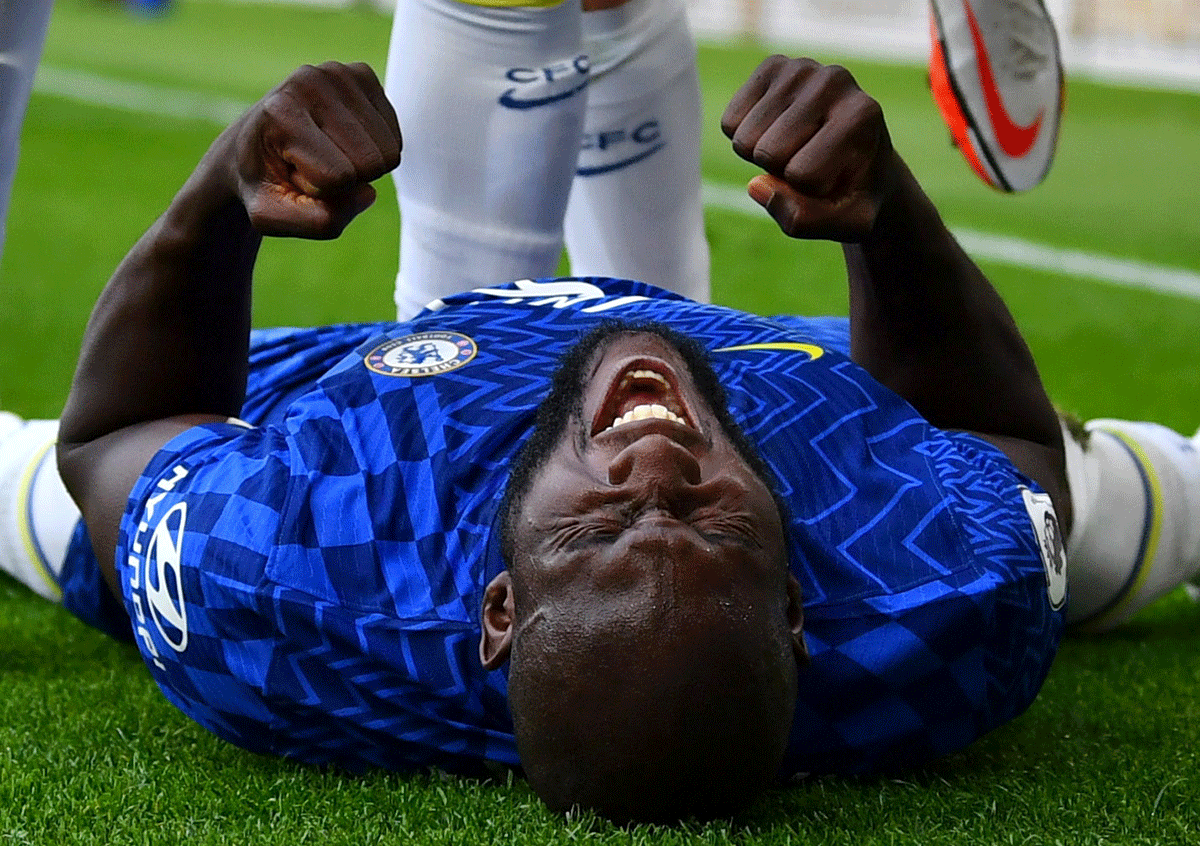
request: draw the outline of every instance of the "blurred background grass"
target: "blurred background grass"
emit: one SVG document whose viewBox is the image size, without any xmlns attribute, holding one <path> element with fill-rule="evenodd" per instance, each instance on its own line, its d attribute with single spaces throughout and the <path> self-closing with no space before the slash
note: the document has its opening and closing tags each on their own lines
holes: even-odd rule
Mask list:
<svg viewBox="0 0 1200 846">
<path fill-rule="evenodd" d="M 1113 636 L 1067 642 L 1042 695 L 1026 715 L 960 755 L 918 773 L 855 780 L 827 779 L 769 796 L 745 821 L 694 828 L 617 830 L 589 819 L 562 821 L 547 814 L 524 787 L 375 773 L 357 778 L 256 758 L 216 740 L 175 712 L 156 691 L 132 649 L 115 645 L 5 580 L 0 583 L 0 843 L 376 843 L 602 842 L 641 843 L 1195 843 L 1200 829 L 1198 608 L 1178 593 Z M 122 255 L 161 210 L 220 128 L 214 122 L 99 106 L 53 82 L 74 74 L 145 87 L 160 103 L 195 93 L 250 103 L 301 62 L 366 59 L 382 74 L 390 20 L 366 7 L 345 10 L 181 0 L 162 18 L 139 18 L 98 0 L 58 0 L 48 39 L 42 80 L 30 106 L 0 279 L 0 402 L 29 416 L 57 415 L 91 303 Z M 1004 196 L 984 189 L 953 150 L 926 89 L 924 68 L 847 60 L 862 85 L 884 105 L 895 142 L 953 226 L 1200 271 L 1200 96 L 1071 81 L 1059 155 L 1049 181 L 1026 196 Z M 1149 417 L 1190 432 L 1200 423 L 1200 302 L 983 261 L 1024 328 L 1052 394 L 1062 406 L 1086 416 Z M 391 186 L 383 183 L 378 204 L 335 243 L 272 242 L 262 250 L 254 316 L 259 325 L 388 318 L 396 259 L 397 212 Z M 769 220 L 713 208 L 708 217 L 717 301 L 763 312 L 841 312 L 846 306 L 839 250 L 782 239 Z M 754 171 L 733 157 L 716 124 L 725 101 L 769 48 L 746 43 L 703 46 L 700 57 L 706 113 L 703 159 L 706 181 L 741 186 Z"/>
</svg>

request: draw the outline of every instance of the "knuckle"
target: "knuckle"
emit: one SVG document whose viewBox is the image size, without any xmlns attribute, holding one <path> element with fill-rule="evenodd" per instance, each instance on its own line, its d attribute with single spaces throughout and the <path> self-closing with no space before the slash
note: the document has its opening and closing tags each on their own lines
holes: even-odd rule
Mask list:
<svg viewBox="0 0 1200 846">
<path fill-rule="evenodd" d="M 359 156 L 358 165 L 356 169 L 356 175 L 358 179 L 369 181 L 386 172 L 386 159 L 382 151 L 372 146 L 363 149 Z"/>
<path fill-rule="evenodd" d="M 365 62 L 359 61 L 345 65 L 346 71 L 352 76 L 364 82 L 371 83 L 378 85 L 378 78 L 375 72 L 371 66 Z"/>
<path fill-rule="evenodd" d="M 819 68 L 814 75 L 821 90 L 826 93 L 827 97 L 844 99 L 857 97 L 862 92 L 850 71 L 840 65 L 827 65 Z"/>
<path fill-rule="evenodd" d="M 301 100 L 306 99 L 317 84 L 321 72 L 314 66 L 305 64 L 299 67 L 279 86 L 272 93 L 284 98 L 291 97 Z"/>
<path fill-rule="evenodd" d="M 303 64 L 294 71 L 288 78 L 288 82 L 294 85 L 305 86 L 312 84 L 322 73 L 320 69 L 313 65 L 309 64 Z"/>
<path fill-rule="evenodd" d="M 760 85 L 770 86 L 774 82 L 782 77 L 787 77 L 794 73 L 794 60 L 780 54 L 774 54 L 763 60 L 752 75 L 752 80 Z"/>
<path fill-rule="evenodd" d="M 810 177 L 802 162 L 798 162 L 794 157 L 782 169 L 783 176 L 786 182 L 794 187 L 802 190 L 807 187 Z"/>
<path fill-rule="evenodd" d="M 267 96 L 259 105 L 259 113 L 256 122 L 262 129 L 265 135 L 276 138 L 295 111 L 295 101 L 287 91 L 277 91 Z"/>
<path fill-rule="evenodd" d="M 821 67 L 820 71 L 821 75 L 832 82 L 844 84 L 849 83 L 854 85 L 854 78 L 850 71 L 842 65 L 838 64 L 829 64 Z"/>
<path fill-rule="evenodd" d="M 349 67 L 342 63 L 331 60 L 321 63 L 313 68 L 312 80 L 314 85 L 331 85 L 336 87 L 342 85 L 347 76 L 351 75 Z"/>
<path fill-rule="evenodd" d="M 760 145 L 755 147 L 752 153 L 752 161 L 767 172 L 779 174 L 786 168 L 787 162 L 779 151 Z"/>
<path fill-rule="evenodd" d="M 801 83 L 815 73 L 822 66 L 814 60 L 806 57 L 795 57 L 787 60 L 785 65 L 786 75 L 795 84 Z"/>
<path fill-rule="evenodd" d="M 768 73 L 773 72 L 793 61 L 783 54 L 776 53 L 769 56 L 762 60 L 757 71 L 759 73 Z"/>
<path fill-rule="evenodd" d="M 874 122 L 882 122 L 884 118 L 882 105 L 876 100 L 868 95 L 864 92 L 860 92 L 861 94 L 859 107 L 864 119 Z"/>
<path fill-rule="evenodd" d="M 752 160 L 755 152 L 755 146 L 754 142 L 739 134 L 735 134 L 732 139 L 732 146 L 736 154 L 740 157 L 747 160 Z"/>
<path fill-rule="evenodd" d="M 335 61 L 328 61 L 317 65 L 304 65 L 294 77 L 296 82 L 295 88 L 302 97 L 310 100 L 317 99 L 332 89 L 336 91 L 345 74 L 345 66 Z"/>
<path fill-rule="evenodd" d="M 856 88 L 845 96 L 845 102 L 860 115 L 865 118 L 875 117 L 882 114 L 882 109 L 878 102 L 871 96 L 861 89 Z"/>
</svg>

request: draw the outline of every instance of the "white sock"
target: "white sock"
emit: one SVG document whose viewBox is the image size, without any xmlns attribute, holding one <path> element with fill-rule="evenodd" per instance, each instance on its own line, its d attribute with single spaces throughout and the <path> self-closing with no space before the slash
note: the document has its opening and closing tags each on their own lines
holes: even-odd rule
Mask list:
<svg viewBox="0 0 1200 846">
<path fill-rule="evenodd" d="M 709 299 L 709 253 L 704 231 L 699 158 L 701 107 L 695 45 L 687 23 L 684 0 L 631 0 L 623 6 L 583 14 L 584 43 L 593 63 L 583 146 L 565 218 L 566 241 L 573 274 L 621 276 L 649 282 L 707 303 Z"/>
<path fill-rule="evenodd" d="M 1158 424 L 1104 419 L 1088 421 L 1089 440 L 1085 450 L 1067 435 L 1067 468 L 1075 520 L 1068 543 L 1068 623 L 1093 631 L 1107 630 L 1131 618 L 1134 614 L 1200 572 L 1200 454 L 1196 442 Z"/>
<path fill-rule="evenodd" d="M 71 537 L 81 515 L 62 483 L 57 470 L 54 448 L 59 422 L 52 420 L 25 421 L 7 412 L 0 412 L 0 568 L 45 598 L 59 603 L 62 597 L 58 581 Z"/>
<path fill-rule="evenodd" d="M 399 319 L 409 318 L 430 301 L 463 290 L 529 277 L 555 274 L 562 252 L 562 223 L 575 166 L 586 103 L 589 66 L 582 47 L 579 0 L 543 7 L 490 7 L 447 0 L 400 0 L 396 8 L 385 81 L 387 93 L 398 113 L 404 144 L 401 164 L 394 174 L 401 212 L 400 265 L 395 294 Z"/>
<path fill-rule="evenodd" d="M 2 254 L 9 198 L 17 163 L 20 133 L 37 65 L 41 55 L 53 0 L 0 0 L 0 252 Z"/>
</svg>

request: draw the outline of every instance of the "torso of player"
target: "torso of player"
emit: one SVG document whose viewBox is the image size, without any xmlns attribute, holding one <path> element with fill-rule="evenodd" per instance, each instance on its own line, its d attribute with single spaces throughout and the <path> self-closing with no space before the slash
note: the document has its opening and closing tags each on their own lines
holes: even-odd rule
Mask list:
<svg viewBox="0 0 1200 846">
<path fill-rule="evenodd" d="M 813 661 L 802 690 L 793 747 L 802 751 L 790 769 L 843 771 L 870 765 L 880 757 L 928 746 L 931 756 L 957 747 L 1006 717 L 996 712 L 994 677 L 1020 656 L 992 653 L 981 642 L 1013 638 L 997 617 L 997 602 L 1040 609 L 1046 588 L 1019 498 L 1023 480 L 996 450 L 968 435 L 939 432 L 847 358 L 845 323 L 786 317 L 771 319 L 679 299 L 638 282 L 583 279 L 529 281 L 463 294 L 370 342 L 326 378 L 366 381 L 408 421 L 408 441 L 422 454 L 441 457 L 404 481 L 409 511 L 421 485 L 437 485 L 428 506 L 446 521 L 428 554 L 470 573 L 471 590 L 456 607 L 473 624 L 486 582 L 502 567 L 492 531 L 509 461 L 529 431 L 558 359 L 591 325 L 602 320 L 662 321 L 704 343 L 729 394 L 731 412 L 776 472 L 789 513 L 793 570 L 804 588 L 807 638 Z M 1029 625 L 1047 642 L 1057 641 L 1055 615 L 1031 613 Z M 494 672 L 488 684 L 503 692 L 503 674 Z M 958 655 L 954 642 L 971 645 Z"/>
<path fill-rule="evenodd" d="M 361 343 L 293 402 L 263 437 L 278 439 L 271 453 L 288 463 L 278 537 L 262 539 L 265 583 L 345 613 L 346 660 L 363 669 L 346 683 L 349 699 L 397 697 L 395 719 L 415 745 L 364 754 L 371 763 L 450 763 L 478 758 L 515 763 L 504 671 L 484 672 L 475 654 L 483 589 L 502 567 L 495 523 L 509 463 L 530 431 L 561 354 L 599 321 L 664 322 L 704 344 L 728 393 L 731 413 L 775 472 L 787 507 L 791 566 L 804 591 L 805 627 L 812 664 L 804 674 L 785 772 L 858 770 L 892 758 L 918 759 L 958 748 L 1028 705 L 1048 666 L 1062 623 L 1046 602 L 1045 578 L 1021 497 L 1023 480 L 997 450 L 970 436 L 937 431 L 847 358 L 846 321 L 762 317 L 695 303 L 635 281 L 555 278 L 460 294 Z M 364 726 L 391 719 L 368 710 Z M 1031 637 L 1046 649 L 1028 650 Z"/>
</svg>

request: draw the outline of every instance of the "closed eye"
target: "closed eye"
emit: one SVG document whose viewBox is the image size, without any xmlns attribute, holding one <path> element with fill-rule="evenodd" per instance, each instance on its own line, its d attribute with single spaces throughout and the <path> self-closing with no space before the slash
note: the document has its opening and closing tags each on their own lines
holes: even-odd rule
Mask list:
<svg viewBox="0 0 1200 846">
<path fill-rule="evenodd" d="M 584 520 L 579 520 L 559 534 L 558 543 L 562 548 L 572 551 L 593 546 L 612 544 L 623 530 L 628 527 L 626 523 L 612 519 L 600 518 L 591 518 Z"/>
<path fill-rule="evenodd" d="M 709 542 L 731 541 L 739 545 L 755 550 L 763 548 L 763 542 L 755 522 L 748 515 L 722 513 L 702 515 L 693 519 L 692 524 L 696 531 Z"/>
<path fill-rule="evenodd" d="M 731 543 L 753 550 L 763 549 L 763 542 L 754 520 L 749 515 L 720 513 L 691 516 L 685 521 L 708 543 Z M 636 521 L 612 515 L 591 515 L 574 523 L 560 531 L 557 540 L 562 548 L 573 551 L 596 546 L 610 545 Z"/>
</svg>

